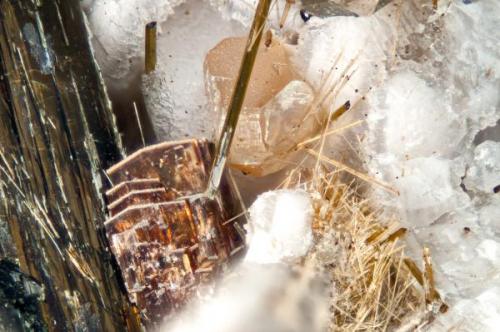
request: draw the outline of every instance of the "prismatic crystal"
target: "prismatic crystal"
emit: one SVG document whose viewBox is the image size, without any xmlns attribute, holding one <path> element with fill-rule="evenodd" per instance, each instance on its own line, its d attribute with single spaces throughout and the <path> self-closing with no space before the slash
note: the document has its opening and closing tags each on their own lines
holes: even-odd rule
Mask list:
<svg viewBox="0 0 500 332">
<path fill-rule="evenodd" d="M 239 219 L 234 217 L 240 214 L 238 202 L 227 176 L 224 180 L 219 191 L 213 198 L 204 195 L 211 159 L 209 145 L 206 140 L 187 140 L 183 141 L 163 143 L 143 148 L 106 171 L 114 186 L 106 192 L 110 217 L 105 224 L 106 233 L 113 253 L 120 268 L 130 301 L 139 308 L 146 325 L 157 323 L 187 302 L 202 285 L 210 281 L 228 266 L 244 249 L 244 235 Z"/>
</svg>

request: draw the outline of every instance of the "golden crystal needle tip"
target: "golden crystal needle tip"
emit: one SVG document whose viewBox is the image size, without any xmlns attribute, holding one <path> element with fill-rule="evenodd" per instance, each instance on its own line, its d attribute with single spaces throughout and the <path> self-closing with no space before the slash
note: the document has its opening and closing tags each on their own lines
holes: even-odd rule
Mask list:
<svg viewBox="0 0 500 332">
<path fill-rule="evenodd" d="M 289 13 L 292 4 L 295 4 L 295 0 L 287 0 L 286 3 L 283 13 L 280 20 L 280 29 L 283 28 Z"/>
<path fill-rule="evenodd" d="M 146 34 L 145 43 L 145 73 L 148 74 L 155 70 L 157 59 L 156 48 L 157 28 L 157 23 L 158 22 L 154 21 L 147 24 L 145 30 L 145 36 Z"/>
</svg>

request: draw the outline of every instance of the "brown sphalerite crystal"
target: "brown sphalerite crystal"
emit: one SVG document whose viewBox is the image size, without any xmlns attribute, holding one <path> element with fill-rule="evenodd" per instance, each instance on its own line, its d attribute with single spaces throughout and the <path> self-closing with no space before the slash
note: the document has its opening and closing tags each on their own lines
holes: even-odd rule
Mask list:
<svg viewBox="0 0 500 332">
<path fill-rule="evenodd" d="M 116 185 L 107 192 L 111 217 L 104 225 L 111 249 L 121 270 L 130 301 L 139 307 L 146 325 L 158 323 L 188 301 L 203 283 L 214 279 L 244 247 L 243 233 L 238 219 L 232 220 L 240 211 L 237 198 L 233 194 L 229 181 L 225 180 L 218 195 L 212 199 L 201 194 L 205 189 L 211 160 L 208 141 L 188 140 L 179 142 L 163 143 L 141 149 L 106 171 Z"/>
<path fill-rule="evenodd" d="M 138 191 L 152 189 L 165 189 L 158 178 L 154 178 L 152 179 L 139 179 L 128 181 L 124 181 L 113 187 L 105 193 L 109 202 L 115 202 L 118 198 L 122 198 L 128 194 Z"/>
</svg>

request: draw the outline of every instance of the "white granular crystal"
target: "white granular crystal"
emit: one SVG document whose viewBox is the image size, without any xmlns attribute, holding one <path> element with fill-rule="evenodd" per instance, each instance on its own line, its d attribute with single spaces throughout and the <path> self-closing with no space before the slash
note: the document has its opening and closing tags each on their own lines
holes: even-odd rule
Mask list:
<svg viewBox="0 0 500 332">
<path fill-rule="evenodd" d="M 312 245 L 312 231 L 311 226 L 313 211 L 311 198 L 307 192 L 300 190 L 278 190 L 268 192 L 260 195 L 250 209 L 250 221 L 248 227 L 248 251 L 244 261 L 262 264 L 287 262 L 304 256 Z"/>
<path fill-rule="evenodd" d="M 158 21 L 160 33 L 162 24 L 173 12 L 173 8 L 180 4 L 183 0 L 96 0 L 92 1 L 83 1 L 82 6 L 87 9 L 87 15 L 93 35 L 93 43 L 96 53 L 96 57 L 102 71 L 109 85 L 114 88 L 126 87 L 142 73 L 144 60 L 145 25 L 152 21 Z"/>
</svg>

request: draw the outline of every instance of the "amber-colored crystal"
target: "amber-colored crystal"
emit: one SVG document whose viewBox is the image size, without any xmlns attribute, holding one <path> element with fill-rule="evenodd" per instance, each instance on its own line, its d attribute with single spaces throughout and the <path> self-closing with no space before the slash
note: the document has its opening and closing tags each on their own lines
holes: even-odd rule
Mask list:
<svg viewBox="0 0 500 332">
<path fill-rule="evenodd" d="M 185 303 L 193 296 L 200 285 L 213 279 L 243 248 L 244 240 L 238 220 L 226 222 L 239 213 L 237 201 L 232 195 L 228 181 L 224 181 L 218 196 L 214 200 L 199 194 L 205 190 L 210 162 L 209 144 L 205 141 L 187 140 L 182 142 L 164 143 L 141 149 L 107 171 L 109 177 L 116 185 L 107 192 L 111 217 L 104 225 L 111 249 L 121 270 L 130 301 L 138 306 L 147 325 L 158 323 Z"/>
<path fill-rule="evenodd" d="M 244 105 L 245 108 L 259 108 L 263 106 L 275 95 L 292 80 L 298 78 L 294 72 L 284 48 L 277 39 L 273 39 L 269 47 L 261 45 L 253 68 L 252 75 L 246 95 Z M 207 88 L 211 97 L 220 94 L 221 98 L 218 104 L 222 107 L 227 106 L 231 97 L 235 81 L 241 64 L 241 60 L 247 40 L 246 36 L 229 38 L 223 40 L 207 53 L 205 60 L 205 69 L 207 81 Z"/>
<path fill-rule="evenodd" d="M 319 110 L 314 107 L 314 92 L 310 86 L 299 78 L 293 70 L 284 46 L 277 38 L 273 38 L 267 45 L 261 45 L 256 60 L 235 135 L 229 158 L 231 166 L 256 176 L 263 176 L 277 171 L 289 164 L 289 158 L 297 144 L 315 134 L 320 126 Z M 222 125 L 233 90 L 246 40 L 245 38 L 228 38 L 223 40 L 208 53 L 205 60 L 205 81 L 211 106 L 216 111 L 216 117 Z"/>
</svg>

